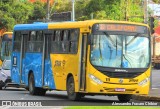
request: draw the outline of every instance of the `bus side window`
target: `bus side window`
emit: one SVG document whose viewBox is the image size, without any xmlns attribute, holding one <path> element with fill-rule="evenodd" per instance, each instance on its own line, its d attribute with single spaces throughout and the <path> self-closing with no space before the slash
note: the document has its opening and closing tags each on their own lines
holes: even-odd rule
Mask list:
<svg viewBox="0 0 160 109">
<path fill-rule="evenodd" d="M 27 51 L 30 52 L 34 52 L 35 47 L 36 35 L 36 31 L 31 31 L 29 35 L 28 47 Z"/>
<path fill-rule="evenodd" d="M 69 41 L 68 37 L 69 39 L 69 34 L 68 30 L 63 30 L 62 34 L 63 32 L 62 37 L 62 52 L 64 53 L 68 53 L 69 51 Z"/>
<path fill-rule="evenodd" d="M 60 43 L 61 39 L 61 31 L 60 30 L 56 30 L 55 33 L 55 37 L 54 35 L 55 39 L 53 43 L 52 41 L 52 48 L 51 48 L 53 53 L 59 53 L 60 51 L 61 46 L 60 45 L 61 41 Z"/>
<path fill-rule="evenodd" d="M 71 30 L 70 31 L 70 46 L 69 50 L 70 48 L 70 53 L 76 53 L 78 49 L 78 37 L 79 33 L 78 29 L 73 29 Z"/>
<path fill-rule="evenodd" d="M 14 42 L 13 51 L 18 52 L 20 51 L 21 45 L 21 32 L 20 31 L 16 31 L 14 35 Z"/>
<path fill-rule="evenodd" d="M 35 52 L 42 52 L 43 46 L 43 32 L 41 31 L 37 31 L 37 35 L 36 33 L 37 37 L 36 35 L 35 46 Z"/>
</svg>

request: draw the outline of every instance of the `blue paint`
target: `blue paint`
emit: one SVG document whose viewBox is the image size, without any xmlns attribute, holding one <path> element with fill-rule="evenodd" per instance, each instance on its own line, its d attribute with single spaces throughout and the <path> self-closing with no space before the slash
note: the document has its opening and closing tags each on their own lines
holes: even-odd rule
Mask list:
<svg viewBox="0 0 160 109">
<path fill-rule="evenodd" d="M 46 23 L 40 23 L 36 24 L 19 24 L 15 26 L 14 25 L 14 30 L 17 30 L 15 31 L 20 30 L 41 30 L 48 29 L 48 24 Z"/>
<path fill-rule="evenodd" d="M 27 53 L 26 52 L 25 57 L 22 61 L 22 83 L 24 83 L 27 87 L 28 85 L 28 81 L 29 71 L 32 71 L 34 75 L 35 82 L 35 86 L 38 87 L 42 87 L 42 53 Z M 53 77 L 51 61 L 49 57 L 48 59 L 45 60 L 44 78 L 44 86 L 48 86 L 50 90 L 51 89 L 56 89 L 55 86 L 54 77 Z M 13 62 L 13 57 L 16 57 L 17 59 L 17 66 L 12 66 L 11 72 L 12 76 L 13 83 L 14 82 L 18 84 L 20 84 L 20 71 L 19 73 L 20 69 L 20 53 L 14 52 L 13 51 L 12 58 L 12 64 Z"/>
<path fill-rule="evenodd" d="M 16 61 L 17 65 L 15 66 L 12 65 L 11 68 L 11 76 L 12 82 L 19 84 L 20 84 L 20 72 L 19 74 L 20 68 L 20 53 L 14 52 L 12 52 L 12 56 L 11 61 L 13 64 L 13 57 L 17 58 L 16 59 Z"/>
<path fill-rule="evenodd" d="M 27 86 L 28 84 L 28 79 L 29 71 L 32 71 L 34 75 L 35 82 L 35 86 L 38 87 L 42 87 L 42 53 L 27 53 L 26 52 L 25 57 L 23 60 L 23 64 L 22 73 L 23 71 L 22 76 L 22 80 Z"/>
<path fill-rule="evenodd" d="M 53 75 L 51 62 L 50 55 L 48 60 L 47 58 L 45 61 L 45 72 L 44 81 L 44 85 L 49 87 L 51 89 L 56 89 L 54 79 L 54 75 Z"/>
</svg>

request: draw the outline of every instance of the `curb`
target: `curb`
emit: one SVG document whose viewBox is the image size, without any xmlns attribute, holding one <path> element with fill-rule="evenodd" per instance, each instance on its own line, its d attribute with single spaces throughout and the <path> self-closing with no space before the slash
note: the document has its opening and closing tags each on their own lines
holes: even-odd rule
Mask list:
<svg viewBox="0 0 160 109">
<path fill-rule="evenodd" d="M 153 96 L 143 95 L 134 95 L 133 94 L 132 99 L 136 100 L 145 101 L 160 101 L 160 97 Z"/>
</svg>

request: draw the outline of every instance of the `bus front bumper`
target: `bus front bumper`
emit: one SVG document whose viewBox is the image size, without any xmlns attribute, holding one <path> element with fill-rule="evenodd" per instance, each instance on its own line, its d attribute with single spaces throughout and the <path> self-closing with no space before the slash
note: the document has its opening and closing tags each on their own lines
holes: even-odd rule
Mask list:
<svg viewBox="0 0 160 109">
<path fill-rule="evenodd" d="M 137 85 L 139 84 L 135 84 L 123 83 L 124 84 L 116 83 L 118 84 L 114 83 L 104 83 L 100 84 L 93 82 L 95 81 L 90 80 L 87 84 L 86 90 L 87 88 L 87 93 L 92 93 L 101 94 L 108 95 L 112 94 L 110 95 L 114 94 L 112 95 L 125 94 L 139 94 L 148 95 L 149 91 L 149 83 L 148 81 L 145 85 L 141 86 Z"/>
</svg>

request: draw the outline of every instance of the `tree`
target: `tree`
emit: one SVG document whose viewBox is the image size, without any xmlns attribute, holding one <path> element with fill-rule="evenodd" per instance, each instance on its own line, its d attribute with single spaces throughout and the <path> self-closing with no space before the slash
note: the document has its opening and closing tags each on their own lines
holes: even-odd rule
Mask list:
<svg viewBox="0 0 160 109">
<path fill-rule="evenodd" d="M 144 12 L 143 14 L 142 4 L 141 6 L 142 1 L 140 0 L 90 0 L 90 2 L 86 5 L 85 9 L 86 9 L 84 14 L 88 17 L 86 18 L 90 18 L 90 14 L 93 14 L 95 19 L 101 19 L 118 20 L 125 20 L 138 22 L 142 22 L 143 20 Z M 100 18 L 97 16 L 101 16 Z"/>
<path fill-rule="evenodd" d="M 44 20 L 46 17 L 46 4 L 38 1 L 37 2 L 33 2 L 35 3 L 29 5 L 33 5 L 31 7 L 33 8 L 33 12 L 31 13 L 29 17 L 29 21 L 33 22 L 32 21 L 40 20 Z"/>
<path fill-rule="evenodd" d="M 151 0 L 156 3 L 160 3 L 160 0 Z"/>
</svg>

